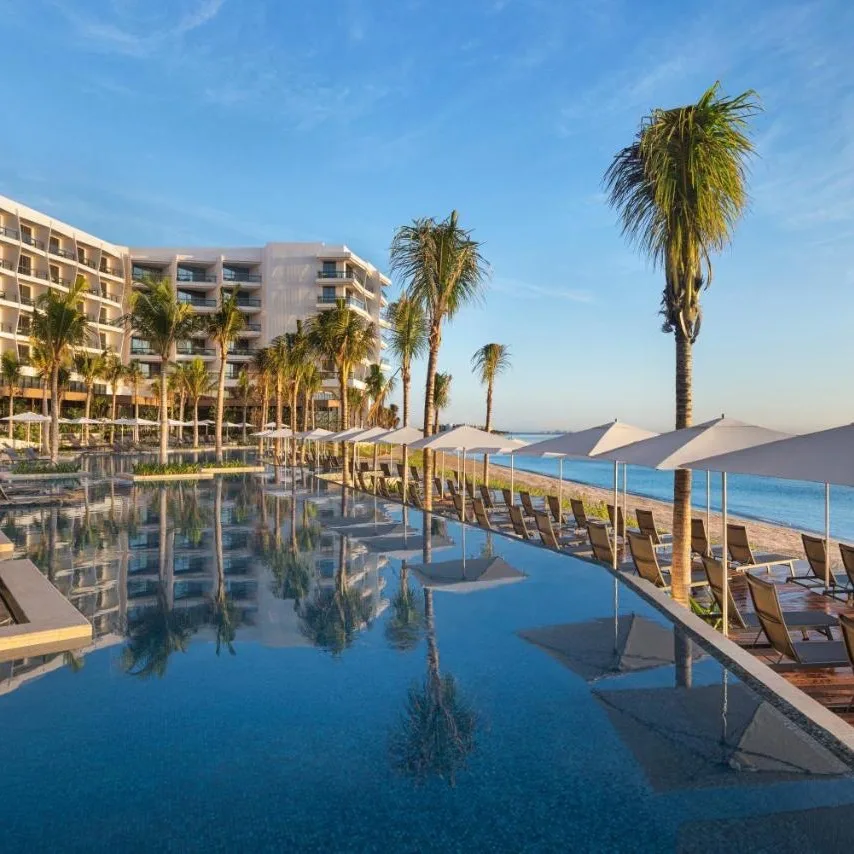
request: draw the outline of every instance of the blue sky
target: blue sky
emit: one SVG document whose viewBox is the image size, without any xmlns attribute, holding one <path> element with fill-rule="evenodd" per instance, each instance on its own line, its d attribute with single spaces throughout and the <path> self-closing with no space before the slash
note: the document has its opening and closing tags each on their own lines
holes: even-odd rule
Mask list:
<svg viewBox="0 0 854 854">
<path fill-rule="evenodd" d="M 0 0 L 4 26 L 4 156 L 0 162 L 0 191 L 117 243 L 253 245 L 271 240 L 343 241 L 385 270 L 393 228 L 419 215 L 446 216 L 453 207 L 483 245 L 493 276 L 483 305 L 463 311 L 446 331 L 440 366 L 454 375 L 449 419 L 482 420 L 484 394 L 469 370 L 470 353 L 489 340 L 511 345 L 514 368 L 496 387 L 496 424 L 510 428 L 579 428 L 619 417 L 657 430 L 673 426 L 673 340 L 659 331 L 660 275 L 624 243 L 600 181 L 612 155 L 630 140 L 648 109 L 691 101 L 718 78 L 730 94 L 756 88 L 766 111 L 754 122 L 758 156 L 750 178 L 751 208 L 730 249 L 716 260 L 713 287 L 704 295 L 705 321 L 695 352 L 695 418 L 725 414 L 793 431 L 852 421 L 850 372 L 854 354 L 854 62 L 851 57 L 854 5 L 847 2 L 743 2 L 631 2 L 624 0 L 312 0 Z"/>
</svg>

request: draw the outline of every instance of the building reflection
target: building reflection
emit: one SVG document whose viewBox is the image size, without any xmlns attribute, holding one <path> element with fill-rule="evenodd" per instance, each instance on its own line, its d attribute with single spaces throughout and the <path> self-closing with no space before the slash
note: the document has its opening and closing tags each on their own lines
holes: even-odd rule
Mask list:
<svg viewBox="0 0 854 854">
<path fill-rule="evenodd" d="M 30 558 L 93 625 L 93 644 L 70 657 L 56 654 L 0 663 L 0 694 L 69 663 L 77 669 L 91 651 L 111 646 L 122 647 L 121 662 L 126 672 L 142 676 L 164 676 L 171 656 L 184 650 L 190 642 L 210 643 L 218 654 L 236 654 L 235 642 L 250 641 L 270 647 L 316 646 L 339 653 L 389 605 L 383 594 L 385 557 L 368 553 L 362 544 L 321 527 L 323 497 L 293 486 L 267 491 L 260 480 L 240 477 L 165 486 L 135 486 L 112 480 L 86 487 L 83 506 L 11 510 L 0 519 L 0 525 L 15 544 L 16 556 Z M 326 625 L 320 617 L 332 606 L 343 619 L 336 627 L 334 614 Z"/>
</svg>

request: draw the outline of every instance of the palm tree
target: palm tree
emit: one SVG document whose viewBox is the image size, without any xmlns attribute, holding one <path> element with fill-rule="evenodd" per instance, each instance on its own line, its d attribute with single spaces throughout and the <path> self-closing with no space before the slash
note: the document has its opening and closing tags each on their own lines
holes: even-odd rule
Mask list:
<svg viewBox="0 0 854 854">
<path fill-rule="evenodd" d="M 303 430 L 309 430 L 309 411 L 310 413 L 310 429 L 315 429 L 316 425 L 316 412 L 315 399 L 317 394 L 321 391 L 323 382 L 321 373 L 317 365 L 312 362 L 307 365 L 303 375 L 304 413 Z"/>
<path fill-rule="evenodd" d="M 400 576 L 400 587 L 391 600 L 391 618 L 386 622 L 385 629 L 386 638 L 392 648 L 401 651 L 407 651 L 413 649 L 419 643 L 424 627 L 424 616 L 423 607 L 419 604 L 419 600 L 408 581 L 408 568 L 405 560 L 401 563 Z"/>
<path fill-rule="evenodd" d="M 96 381 L 104 377 L 105 361 L 105 353 L 95 354 L 84 351 L 77 351 L 73 357 L 73 363 L 74 371 L 81 377 L 86 389 L 86 395 L 84 407 L 84 416 L 83 435 L 84 441 L 88 443 L 90 430 L 88 422 L 91 414 L 91 406 L 94 395 L 94 389 Z"/>
<path fill-rule="evenodd" d="M 139 360 L 132 359 L 125 368 L 125 378 L 130 385 L 132 390 L 134 405 L 134 419 L 139 420 L 139 388 L 140 384 L 145 378 Z M 139 428 L 135 425 L 133 428 L 133 438 L 134 442 L 138 442 L 139 438 Z"/>
<path fill-rule="evenodd" d="M 233 644 L 239 620 L 238 612 L 226 586 L 222 529 L 222 479 L 217 478 L 215 482 L 214 505 L 214 537 L 217 578 L 216 590 L 211 602 L 211 614 L 215 629 L 216 643 L 216 653 L 219 657 L 223 645 L 232 656 L 236 654 Z"/>
<path fill-rule="evenodd" d="M 55 463 L 59 459 L 60 371 L 70 359 L 75 348 L 85 345 L 88 329 L 88 321 L 82 307 L 84 293 L 87 289 L 86 279 L 79 275 L 66 294 L 51 288 L 37 298 L 32 323 L 32 336 L 42 347 L 49 367 L 51 384 L 51 397 L 54 403 L 51 410 L 50 458 Z"/>
<path fill-rule="evenodd" d="M 223 458 L 222 438 L 226 372 L 228 350 L 236 338 L 246 325 L 246 320 L 239 308 L 238 298 L 239 288 L 235 287 L 231 292 L 221 291 L 219 308 L 208 318 L 207 325 L 208 334 L 216 343 L 219 349 L 219 369 L 217 391 L 217 401 L 215 421 L 215 445 L 216 461 L 221 462 Z"/>
<path fill-rule="evenodd" d="M 604 177 L 611 206 L 619 210 L 623 234 L 664 271 L 665 283 L 661 301 L 663 331 L 674 334 L 676 357 L 675 428 L 684 428 L 692 424 L 692 348 L 698 336 L 702 317 L 699 294 L 712 280 L 711 255 L 729 245 L 735 224 L 747 207 L 746 177 L 747 161 L 754 149 L 747 133 L 748 120 L 760 109 L 753 90 L 729 99 L 721 94 L 718 82 L 694 104 L 668 109 L 656 109 L 643 119 L 633 143 L 616 154 Z M 688 605 L 690 572 L 691 471 L 678 469 L 674 474 L 672 598 Z"/>
<path fill-rule="evenodd" d="M 388 395 L 394 390 L 395 384 L 393 375 L 387 379 L 384 375 L 379 364 L 373 363 L 369 367 L 365 382 L 367 396 L 371 398 L 372 402 L 368 417 L 368 426 L 377 424 L 377 417 L 383 406 Z"/>
<path fill-rule="evenodd" d="M 338 376 L 342 430 L 348 422 L 348 401 L 347 394 L 348 384 L 354 367 L 370 356 L 376 345 L 376 334 L 373 324 L 365 322 L 361 317 L 348 307 L 343 299 L 339 299 L 334 307 L 319 313 L 309 320 L 308 338 L 312 349 L 321 357 L 334 362 Z M 342 443 L 343 473 L 344 485 L 348 483 L 347 443 Z"/>
<path fill-rule="evenodd" d="M 451 373 L 437 373 L 435 378 L 434 395 L 434 416 L 433 433 L 438 433 L 440 412 L 448 406 L 450 402 L 450 394 L 452 379 Z"/>
<path fill-rule="evenodd" d="M 45 345 L 31 338 L 30 364 L 36 371 L 41 381 L 42 401 L 42 415 L 47 417 L 49 413 L 48 408 L 48 388 L 51 376 L 50 353 Z M 50 432 L 43 423 L 41 431 L 41 452 L 46 454 L 49 450 L 49 442 Z"/>
<path fill-rule="evenodd" d="M 9 390 L 9 423 L 8 436 L 11 441 L 14 435 L 14 400 L 16 389 L 20 382 L 21 376 L 21 364 L 16 355 L 10 351 L 5 351 L 0 358 L 0 372 L 4 383 Z"/>
<path fill-rule="evenodd" d="M 496 343 L 489 343 L 477 350 L 472 358 L 473 369 L 487 389 L 485 431 L 491 433 L 494 383 L 497 375 L 510 368 L 510 351 L 507 345 Z M 483 472 L 484 483 L 488 483 L 489 456 L 484 453 Z"/>
<path fill-rule="evenodd" d="M 347 424 L 348 427 L 359 427 L 363 426 L 362 419 L 364 406 L 366 395 L 363 390 L 353 387 L 348 387 L 347 393 L 348 410 L 350 414 L 350 423 Z"/>
<path fill-rule="evenodd" d="M 273 353 L 280 379 L 278 382 L 286 384 L 288 392 L 291 428 L 296 433 L 298 429 L 297 414 L 298 396 L 304 373 L 311 361 L 311 352 L 308 337 L 304 331 L 302 321 L 297 319 L 295 332 L 277 336 L 270 345 Z M 296 466 L 296 440 L 291 440 L 291 465 Z M 280 407 L 281 409 L 280 392 L 277 390 L 277 427 L 281 420 Z"/>
<path fill-rule="evenodd" d="M 201 357 L 196 357 L 184 364 L 182 378 L 187 394 L 193 406 L 193 418 L 194 422 L 193 435 L 194 447 L 198 447 L 199 437 L 199 413 L 198 408 L 200 398 L 208 394 L 213 384 L 207 366 Z"/>
<path fill-rule="evenodd" d="M 390 253 L 392 270 L 400 274 L 406 283 L 407 296 L 424 307 L 428 326 L 428 357 L 424 412 L 424 435 L 431 435 L 434 419 L 434 394 L 443 321 L 452 318 L 462 306 L 479 298 L 487 273 L 487 265 L 480 253 L 480 244 L 471 238 L 471 233 L 458 225 L 457 211 L 453 211 L 447 219 L 439 222 L 432 218 L 422 218 L 398 229 L 393 239 Z M 433 455 L 428 451 L 424 452 L 424 477 L 426 483 L 433 483 Z M 425 509 L 432 509 L 432 489 L 425 492 Z"/>
<path fill-rule="evenodd" d="M 254 357 L 253 366 L 261 392 L 261 408 L 259 429 L 263 430 L 268 418 L 269 401 L 270 391 L 274 376 L 274 368 L 270 348 L 265 347 L 258 350 Z"/>
<path fill-rule="evenodd" d="M 426 321 L 423 305 L 419 302 L 413 300 L 404 295 L 388 306 L 386 318 L 391 327 L 389 338 L 391 352 L 399 361 L 401 368 L 403 403 L 403 426 L 409 426 L 409 400 L 411 377 L 411 364 L 412 360 L 423 356 L 427 349 L 428 341 Z"/>
<path fill-rule="evenodd" d="M 255 388 L 248 369 L 244 366 L 238 373 L 237 380 L 234 391 L 239 400 L 241 401 L 243 417 L 242 440 L 245 446 L 247 439 L 247 419 L 249 403 L 254 394 Z"/>
<path fill-rule="evenodd" d="M 161 363 L 160 386 L 160 447 L 159 460 L 162 465 L 167 465 L 169 442 L 168 414 L 166 405 L 167 389 L 167 368 L 176 341 L 190 337 L 199 324 L 190 304 L 180 302 L 168 279 L 163 278 L 155 281 L 147 281 L 143 291 L 135 294 L 132 307 L 132 325 L 139 335 L 147 340 L 152 348 L 160 357 Z"/>
<path fill-rule="evenodd" d="M 167 381 L 167 387 L 172 403 L 173 412 L 180 426 L 177 427 L 177 434 L 179 441 L 183 441 L 183 437 L 185 410 L 185 405 L 187 398 L 187 390 L 185 378 L 187 364 L 185 361 L 174 364 Z M 177 414 L 174 410 L 174 403 L 177 397 L 178 407 Z"/>
<path fill-rule="evenodd" d="M 123 364 L 119 355 L 115 353 L 105 353 L 102 372 L 103 377 L 111 387 L 111 420 L 115 421 L 117 416 L 117 404 L 118 384 L 125 375 L 125 369 Z M 111 427 L 110 441 L 114 443 L 115 437 L 116 426 L 114 423 Z"/>
</svg>

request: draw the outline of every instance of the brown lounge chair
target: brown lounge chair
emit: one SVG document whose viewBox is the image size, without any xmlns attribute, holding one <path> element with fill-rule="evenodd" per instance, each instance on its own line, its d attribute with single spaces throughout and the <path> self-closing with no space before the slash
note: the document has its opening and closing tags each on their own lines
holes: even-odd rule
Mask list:
<svg viewBox="0 0 854 854">
<path fill-rule="evenodd" d="M 490 489 L 484 484 L 479 484 L 478 490 L 485 509 L 488 511 L 494 511 L 498 509 L 495 504 Z"/>
<path fill-rule="evenodd" d="M 445 500 L 444 491 L 440 477 L 434 476 L 433 480 L 435 489 L 436 497 L 441 500 Z"/>
<path fill-rule="evenodd" d="M 470 503 L 464 502 L 463 496 L 460 492 L 453 495 L 453 503 L 458 516 L 461 522 L 466 522 L 470 521 Z"/>
<path fill-rule="evenodd" d="M 844 642 L 832 640 L 821 641 L 793 642 L 789 634 L 789 629 L 780 605 L 776 587 L 773 583 L 759 578 L 747 572 L 745 576 L 757 616 L 771 647 L 780 656 L 774 664 L 780 669 L 832 668 L 850 665 Z"/>
<path fill-rule="evenodd" d="M 838 624 L 837 618 L 819 611 L 787 611 L 782 613 L 786 624 L 791 631 L 818 631 L 827 635 L 828 639 L 832 639 L 830 628 Z M 728 588 L 728 618 L 730 625 L 737 629 L 757 631 L 756 637 L 751 645 L 755 646 L 764 631 L 756 613 L 742 613 L 738 608 L 734 599 L 731 588 Z M 723 568 L 720 560 L 704 555 L 702 561 L 709 585 L 719 612 L 722 614 L 723 593 Z"/>
<path fill-rule="evenodd" d="M 392 474 L 389 462 L 380 462 L 380 469 L 383 475 L 388 478 L 392 477 Z"/>
<path fill-rule="evenodd" d="M 610 567 L 614 565 L 612 543 L 608 528 L 604 522 L 599 522 L 589 521 L 587 525 L 587 533 L 592 550 L 594 559 Z"/>
<path fill-rule="evenodd" d="M 409 499 L 411 504 L 419 510 L 423 510 L 423 504 L 419 489 L 418 484 L 410 482 L 408 485 Z"/>
<path fill-rule="evenodd" d="M 458 491 L 455 483 L 453 479 L 447 478 L 446 480 L 447 490 L 453 500 L 458 494 Z"/>
<path fill-rule="evenodd" d="M 544 511 L 535 511 L 534 517 L 536 525 L 542 541 L 545 546 L 556 551 L 560 551 L 572 546 L 579 546 L 579 541 L 572 539 L 559 537 L 554 530 L 550 516 Z"/>
<path fill-rule="evenodd" d="M 618 537 L 621 538 L 625 537 L 626 527 L 622 506 L 618 506 L 616 514 L 616 518 L 618 519 Z M 613 504 L 607 504 L 607 511 L 610 524 L 613 529 L 615 522 L 615 509 Z"/>
<path fill-rule="evenodd" d="M 2 486 L 0 486 L 0 501 L 5 502 L 10 505 L 15 506 L 37 506 L 58 505 L 62 503 L 63 498 L 63 494 L 46 494 L 40 491 L 36 492 L 27 492 L 16 494 L 10 493 Z"/>
<path fill-rule="evenodd" d="M 546 499 L 548 508 L 555 524 L 559 527 L 563 527 L 564 523 L 563 513 L 557 496 L 551 495 L 547 495 Z"/>
<path fill-rule="evenodd" d="M 513 500 L 513 495 L 511 490 L 506 488 L 502 488 L 501 491 L 503 500 L 508 512 L 515 506 L 515 502 Z"/>
<path fill-rule="evenodd" d="M 670 573 L 667 566 L 662 568 L 658 561 L 658 557 L 653 544 L 648 535 L 637 533 L 630 531 L 628 535 L 629 548 L 635 568 L 641 577 L 666 592 L 670 592 L 672 583 L 668 583 L 664 576 L 664 572 Z M 708 579 L 703 572 L 701 577 L 693 573 L 689 585 L 691 590 L 704 587 L 708 584 Z"/>
<path fill-rule="evenodd" d="M 711 546 L 708 537 L 706 530 L 705 521 L 701 518 L 696 517 L 691 519 L 691 549 L 692 553 L 700 557 L 707 555 L 713 556 L 719 558 L 722 556 L 722 550 L 720 546 Z"/>
<path fill-rule="evenodd" d="M 527 527 L 524 516 L 520 507 L 511 504 L 509 507 L 510 518 L 513 528 L 515 534 L 525 540 L 531 540 L 531 535 Z"/>
<path fill-rule="evenodd" d="M 465 482 L 465 489 L 469 500 L 473 501 L 475 497 L 473 484 L 470 480 L 466 479 Z"/>
<path fill-rule="evenodd" d="M 581 499 L 570 498 L 570 503 L 571 509 L 577 529 L 582 530 L 586 530 L 589 522 L 583 502 Z"/>
<path fill-rule="evenodd" d="M 406 472 L 406 468 L 403 463 L 399 462 L 395 464 L 397 472 L 397 476 L 401 479 L 405 478 L 404 477 Z"/>
<path fill-rule="evenodd" d="M 478 498 L 474 498 L 472 501 L 472 505 L 476 522 L 481 527 L 487 530 L 493 530 L 482 499 Z"/>
<path fill-rule="evenodd" d="M 789 565 L 790 575 L 794 573 L 794 563 L 796 559 L 795 556 L 772 553 L 761 553 L 755 556 L 750 546 L 745 525 L 729 523 L 727 529 L 728 552 L 731 560 L 742 568 L 765 568 L 769 573 L 771 567 L 777 565 Z"/>
<path fill-rule="evenodd" d="M 410 465 L 410 473 L 412 478 L 414 482 L 420 484 L 421 480 L 418 468 L 414 465 Z"/>
<path fill-rule="evenodd" d="M 528 517 L 534 517 L 536 510 L 531 499 L 530 493 L 527 491 L 519 490 L 519 495 L 524 515 Z"/>
<path fill-rule="evenodd" d="M 802 533 L 802 541 L 809 571 L 806 575 L 791 574 L 786 580 L 810 588 L 819 587 L 824 588 L 826 583 L 827 561 L 827 552 L 825 539 Z M 828 573 L 830 588 L 830 592 L 844 591 L 851 583 L 847 575 L 844 579 L 837 578 L 832 571 Z"/>
<path fill-rule="evenodd" d="M 662 534 L 658 531 L 653 512 L 652 511 L 636 508 L 635 511 L 639 532 L 648 536 L 656 548 L 667 547 L 672 544 L 672 535 L 668 534 Z"/>
</svg>

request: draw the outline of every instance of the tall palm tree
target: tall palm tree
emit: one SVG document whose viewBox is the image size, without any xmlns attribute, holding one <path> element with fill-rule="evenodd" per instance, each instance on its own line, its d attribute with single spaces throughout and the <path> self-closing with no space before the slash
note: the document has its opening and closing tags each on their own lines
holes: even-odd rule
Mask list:
<svg viewBox="0 0 854 854">
<path fill-rule="evenodd" d="M 75 348 L 84 345 L 88 331 L 88 321 L 83 309 L 83 295 L 87 288 L 86 279 L 79 275 L 66 294 L 51 288 L 37 298 L 32 323 L 32 337 L 39 342 L 43 349 L 50 372 L 52 406 L 51 415 L 50 458 L 55 463 L 59 459 L 60 373 L 70 359 Z"/>
<path fill-rule="evenodd" d="M 242 441 L 245 446 L 247 439 L 247 420 L 249 404 L 256 390 L 249 371 L 247 367 L 243 367 L 239 372 L 234 390 L 236 397 L 240 400 L 242 407 L 242 420 L 243 424 L 242 431 Z"/>
<path fill-rule="evenodd" d="M 21 364 L 15 353 L 9 351 L 5 351 L 0 358 L 0 374 L 2 374 L 3 383 L 9 389 L 9 421 L 8 436 L 11 441 L 14 435 L 14 401 L 16 389 L 20 383 L 21 375 Z"/>
<path fill-rule="evenodd" d="M 187 338 L 196 330 L 199 322 L 190 304 L 180 302 L 168 279 L 145 282 L 144 290 L 134 295 L 132 307 L 132 325 L 139 335 L 147 340 L 152 348 L 161 358 L 160 393 L 161 404 L 160 415 L 160 444 L 159 461 L 164 465 L 168 463 L 169 432 L 166 402 L 167 394 L 167 368 L 176 341 Z"/>
<path fill-rule="evenodd" d="M 700 293 L 712 280 L 711 255 L 729 245 L 735 225 L 744 212 L 748 201 L 746 187 L 747 160 L 754 150 L 748 133 L 748 120 L 760 109 L 753 90 L 731 98 L 721 95 L 718 82 L 703 93 L 697 103 L 669 109 L 655 109 L 642 120 L 634 141 L 615 155 L 604 177 L 611 206 L 619 211 L 623 234 L 664 271 L 665 283 L 661 301 L 664 332 L 675 334 L 675 428 L 684 428 L 692 424 L 692 349 L 701 329 Z M 672 598 L 688 604 L 690 572 L 691 471 L 678 469 L 674 474 Z"/>
<path fill-rule="evenodd" d="M 349 416 L 347 392 L 353 369 L 371 354 L 376 345 L 376 335 L 374 325 L 366 322 L 355 312 L 348 308 L 344 299 L 339 299 L 334 307 L 319 313 L 309 320 L 308 336 L 311 347 L 317 355 L 334 362 L 338 376 L 342 430 L 347 425 Z M 342 443 L 343 473 L 344 484 L 348 484 L 347 443 Z"/>
<path fill-rule="evenodd" d="M 104 376 L 105 362 L 105 353 L 95 354 L 84 351 L 77 351 L 73 357 L 74 371 L 81 377 L 86 389 L 86 395 L 84 407 L 84 416 L 83 435 L 84 441 L 88 444 L 90 431 L 88 422 L 91 414 L 91 406 L 94 395 L 95 383 Z"/>
<path fill-rule="evenodd" d="M 297 409 L 299 392 L 305 371 L 311 363 L 311 348 L 301 320 L 296 320 L 296 332 L 285 334 L 274 339 L 272 346 L 273 350 L 278 354 L 284 369 L 284 378 L 288 389 L 291 429 L 296 433 L 298 429 L 297 416 Z M 296 440 L 291 440 L 291 465 L 296 466 Z"/>
<path fill-rule="evenodd" d="M 270 392 L 274 377 L 274 370 L 273 361 L 269 347 L 263 347 L 256 352 L 253 362 L 253 368 L 257 378 L 257 384 L 261 392 L 261 407 L 259 429 L 263 430 L 268 418 Z"/>
<path fill-rule="evenodd" d="M 477 350 L 472 358 L 473 369 L 487 389 L 486 400 L 486 409 L 485 430 L 491 433 L 494 384 L 496 376 L 510 368 L 510 351 L 507 345 L 496 343 L 489 343 Z M 484 453 L 483 462 L 483 475 L 484 483 L 488 482 L 489 463 L 489 456 Z"/>
<path fill-rule="evenodd" d="M 193 406 L 193 437 L 194 447 L 198 447 L 199 439 L 199 413 L 198 408 L 200 398 L 206 395 L 211 391 L 213 383 L 204 360 L 200 357 L 196 357 L 184 364 L 182 378 L 187 394 Z"/>
<path fill-rule="evenodd" d="M 216 644 L 216 653 L 219 657 L 223 645 L 232 656 L 236 654 L 233 644 L 239 620 L 238 611 L 228 591 L 225 575 L 222 523 L 222 478 L 216 478 L 214 490 L 214 539 L 217 579 L 215 592 L 211 602 L 211 617 L 215 628 Z"/>
<path fill-rule="evenodd" d="M 185 405 L 188 397 L 187 388 L 185 377 L 187 366 L 187 362 L 179 362 L 174 364 L 167 380 L 167 388 L 172 401 L 173 414 L 180 425 L 176 428 L 179 441 L 183 441 L 183 436 L 185 412 Z M 174 408 L 176 398 L 178 404 L 177 413 L 175 413 Z"/>
<path fill-rule="evenodd" d="M 111 420 L 115 421 L 117 416 L 117 398 L 119 383 L 125 376 L 125 369 L 123 364 L 119 355 L 115 353 L 105 353 L 102 371 L 102 376 L 110 386 L 111 390 Z M 110 441 L 114 443 L 115 437 L 116 426 L 114 423 L 111 427 Z"/>
<path fill-rule="evenodd" d="M 215 421 L 215 450 L 217 463 L 223 460 L 222 433 L 223 425 L 227 356 L 229 349 L 246 324 L 246 319 L 240 310 L 238 300 L 239 288 L 235 287 L 231 292 L 221 291 L 219 307 L 208 319 L 207 332 L 219 348 L 219 369 L 217 389 L 217 401 Z"/>
<path fill-rule="evenodd" d="M 434 395 L 434 414 L 433 433 L 437 433 L 439 429 L 439 421 L 441 411 L 447 408 L 450 402 L 450 396 L 452 377 L 451 373 L 437 373 L 435 378 Z"/>
<path fill-rule="evenodd" d="M 401 369 L 403 404 L 403 425 L 407 427 L 409 423 L 411 371 L 412 360 L 423 356 L 427 349 L 428 339 L 426 320 L 423 304 L 404 295 L 388 306 L 386 318 L 391 326 L 389 340 L 391 352 L 399 361 Z"/>
<path fill-rule="evenodd" d="M 139 360 L 132 359 L 125 368 L 125 378 L 131 387 L 132 391 L 134 406 L 134 419 L 139 420 L 139 386 L 145 378 Z M 139 438 L 139 428 L 135 425 L 133 428 L 133 438 L 134 442 L 138 442 Z"/>
<path fill-rule="evenodd" d="M 363 415 L 364 405 L 366 397 L 365 391 L 354 387 L 348 387 L 347 392 L 348 410 L 350 414 L 350 423 L 346 426 L 351 427 L 360 427 L 364 426 L 362 421 Z"/>
<path fill-rule="evenodd" d="M 321 373 L 317 365 L 312 362 L 307 365 L 303 375 L 304 414 L 303 425 L 303 430 L 315 429 L 316 425 L 316 406 L 315 399 L 317 394 L 321 391 L 323 382 Z M 310 416 L 310 429 L 309 426 L 309 414 Z"/>
<path fill-rule="evenodd" d="M 365 380 L 365 392 L 372 402 L 368 415 L 368 422 L 369 426 L 378 424 L 377 418 L 388 396 L 395 388 L 394 375 L 386 378 L 379 364 L 373 363 L 369 367 Z"/>
<path fill-rule="evenodd" d="M 459 227 L 457 212 L 453 211 L 447 219 L 438 222 L 432 218 L 417 219 L 410 225 L 400 227 L 394 235 L 390 253 L 392 270 L 398 273 L 406 283 L 407 296 L 424 307 L 428 326 L 428 357 L 424 412 L 424 434 L 429 436 L 433 427 L 435 385 L 443 322 L 452 318 L 462 306 L 478 299 L 487 275 L 487 265 L 480 252 L 480 244 L 471 238 L 471 233 Z M 426 483 L 433 483 L 433 454 L 425 450 L 424 457 L 424 477 Z M 425 509 L 432 510 L 432 490 L 425 490 Z"/>
</svg>

